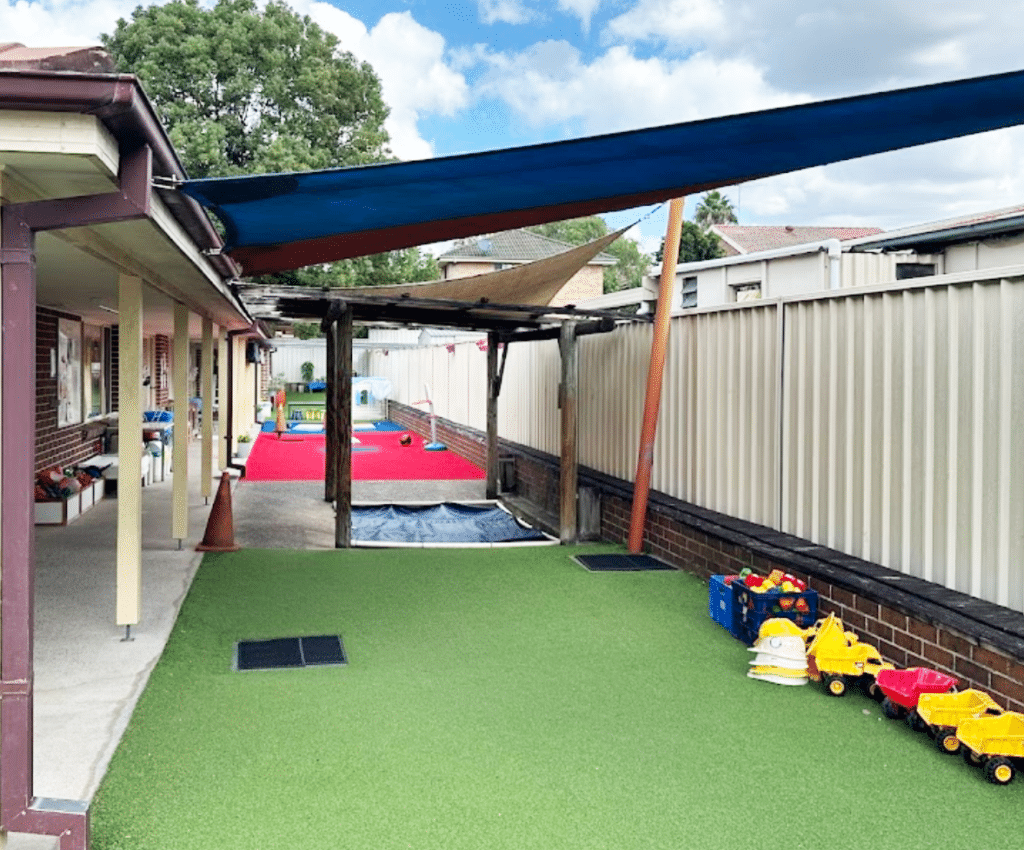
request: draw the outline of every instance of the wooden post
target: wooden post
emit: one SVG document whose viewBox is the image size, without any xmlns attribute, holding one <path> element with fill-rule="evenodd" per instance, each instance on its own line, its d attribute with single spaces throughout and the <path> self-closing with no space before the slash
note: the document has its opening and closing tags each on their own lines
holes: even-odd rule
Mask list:
<svg viewBox="0 0 1024 850">
<path fill-rule="evenodd" d="M 187 305 L 175 302 L 174 307 L 173 374 L 172 383 L 174 395 L 174 427 L 172 441 L 173 484 L 172 537 L 179 539 L 179 544 L 188 537 L 189 519 L 188 462 L 188 446 L 190 439 L 188 378 L 190 370 L 189 353 L 189 311 Z"/>
<path fill-rule="evenodd" d="M 336 445 L 335 468 L 336 493 L 335 548 L 347 548 L 351 547 L 352 467 L 352 343 L 353 332 L 352 312 L 347 304 L 340 302 L 341 314 L 333 324 L 332 332 L 335 336 L 333 368 L 336 386 L 335 395 L 336 414 L 334 424 Z"/>
<path fill-rule="evenodd" d="M 335 501 L 337 493 L 337 436 L 335 423 L 338 417 L 337 377 L 335 368 L 336 334 L 336 324 L 332 321 L 323 329 L 326 333 L 326 353 L 327 375 L 325 418 L 324 424 L 325 432 L 325 451 L 326 459 L 324 500 L 330 502 Z"/>
<path fill-rule="evenodd" d="M 659 413 L 665 361 L 670 329 L 670 309 L 680 242 L 685 197 L 671 200 L 663 254 L 663 264 L 652 341 L 652 347 L 635 479 L 628 546 L 630 553 L 639 554 L 642 548 L 644 527 L 652 473 L 654 444 Z"/>
<path fill-rule="evenodd" d="M 118 281 L 119 341 L 119 445 L 118 452 L 119 474 L 117 487 L 116 580 L 116 624 L 126 626 L 139 624 L 141 615 L 141 598 L 142 500 L 141 485 L 142 442 L 140 432 L 142 417 L 142 345 L 143 341 L 142 282 L 138 277 L 121 274 Z M 175 468 L 175 479 L 179 471 Z"/>
<path fill-rule="evenodd" d="M 497 427 L 499 388 L 498 381 L 498 352 L 499 338 L 497 333 L 491 331 L 488 335 L 487 362 L 487 399 L 486 424 L 486 499 L 496 499 L 500 491 L 498 456 L 498 440 Z"/>
<path fill-rule="evenodd" d="M 578 368 L 578 351 L 575 333 L 576 323 L 572 321 L 562 322 L 559 343 L 561 366 L 561 381 L 559 389 L 559 400 L 561 411 L 560 509 L 560 540 L 562 544 L 574 544 L 577 539 L 577 488 L 578 472 L 577 468 Z"/>
<path fill-rule="evenodd" d="M 213 366 L 214 344 L 214 326 L 210 318 L 203 316 L 202 327 L 201 373 L 202 436 L 201 459 L 201 494 L 207 504 L 213 493 L 212 483 L 213 469 Z"/>
</svg>

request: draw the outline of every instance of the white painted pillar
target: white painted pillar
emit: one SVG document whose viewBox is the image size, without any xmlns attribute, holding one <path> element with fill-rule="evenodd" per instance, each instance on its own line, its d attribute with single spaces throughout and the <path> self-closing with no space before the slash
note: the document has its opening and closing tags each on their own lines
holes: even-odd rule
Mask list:
<svg viewBox="0 0 1024 850">
<path fill-rule="evenodd" d="M 218 360 L 218 462 L 220 471 L 227 469 L 230 462 L 230 447 L 227 440 L 227 436 L 229 429 L 228 417 L 229 403 L 228 373 L 229 351 L 230 339 L 225 328 L 220 328 L 218 336 L 219 349 Z"/>
<path fill-rule="evenodd" d="M 202 435 L 201 464 L 201 494 L 207 502 L 212 494 L 213 427 L 212 417 L 213 411 L 213 322 L 205 316 L 202 323 L 201 375 Z"/>
<path fill-rule="evenodd" d="M 188 379 L 189 375 L 189 312 L 187 306 L 176 302 L 174 306 L 173 369 L 174 418 L 175 426 L 173 435 L 172 461 L 174 470 L 173 485 L 172 537 L 179 539 L 179 546 L 188 536 L 188 444 L 190 439 Z"/>
<path fill-rule="evenodd" d="M 118 283 L 119 344 L 118 361 L 118 397 L 119 425 L 116 557 L 116 624 L 128 627 L 139 623 L 141 616 L 142 483 L 141 474 L 143 447 L 141 429 L 143 413 L 142 360 L 143 347 L 142 328 L 142 282 L 140 278 L 121 274 Z"/>
</svg>

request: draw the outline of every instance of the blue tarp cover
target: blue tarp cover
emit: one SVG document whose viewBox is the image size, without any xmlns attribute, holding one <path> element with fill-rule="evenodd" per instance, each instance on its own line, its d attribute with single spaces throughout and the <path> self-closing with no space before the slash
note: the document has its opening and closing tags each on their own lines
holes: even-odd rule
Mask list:
<svg viewBox="0 0 1024 850">
<path fill-rule="evenodd" d="M 544 222 L 638 206 L 753 179 L 1024 123 L 1024 71 L 575 140 L 426 160 L 311 172 L 185 181 L 180 190 L 215 211 L 227 229 L 226 251 L 251 275 Z"/>
<path fill-rule="evenodd" d="M 436 505 L 416 506 L 401 505 L 353 506 L 351 540 L 359 542 L 422 543 L 503 543 L 516 541 L 549 540 L 543 533 L 523 525 L 510 514 L 496 505 L 467 505 L 452 503 L 444 503 Z"/>
</svg>

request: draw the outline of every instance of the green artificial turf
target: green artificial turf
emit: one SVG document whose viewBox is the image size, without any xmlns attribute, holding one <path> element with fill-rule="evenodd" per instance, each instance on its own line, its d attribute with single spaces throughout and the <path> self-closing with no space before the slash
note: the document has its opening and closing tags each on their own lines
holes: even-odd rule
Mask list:
<svg viewBox="0 0 1024 850">
<path fill-rule="evenodd" d="M 937 752 L 927 737 L 882 716 L 879 705 L 858 693 L 832 699 L 819 686 L 783 687 L 745 678 L 751 653 L 707 616 L 707 586 L 683 572 L 589 573 L 569 558 L 575 552 L 612 550 L 543 548 L 482 550 L 246 551 L 206 556 L 171 636 L 93 804 L 93 847 L 99 850 L 266 848 L 416 848 L 422 850 L 705 848 L 830 848 L 1017 847 L 1024 827 L 1024 775 L 1007 788 L 988 785 L 978 770 Z M 240 673 L 230 669 L 236 640 L 341 633 L 349 658 L 348 666 Z"/>
</svg>

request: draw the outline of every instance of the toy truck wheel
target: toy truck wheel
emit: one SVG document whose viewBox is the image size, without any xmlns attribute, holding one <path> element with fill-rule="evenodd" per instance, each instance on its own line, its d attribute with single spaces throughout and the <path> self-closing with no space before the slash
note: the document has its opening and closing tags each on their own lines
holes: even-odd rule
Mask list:
<svg viewBox="0 0 1024 850">
<path fill-rule="evenodd" d="M 1006 785 L 1013 781 L 1015 774 L 1015 769 L 1011 761 L 1004 757 L 999 756 L 991 758 L 987 761 L 984 767 L 985 774 L 988 781 L 1000 785 Z"/>
<path fill-rule="evenodd" d="M 910 710 L 906 717 L 906 724 L 914 731 L 916 732 L 927 731 L 927 725 L 918 714 L 916 710 Z"/>
<path fill-rule="evenodd" d="M 962 757 L 967 764 L 973 767 L 979 767 L 983 765 L 985 761 L 984 757 L 975 753 L 968 747 L 963 747 L 962 752 Z"/>
<path fill-rule="evenodd" d="M 829 694 L 838 697 L 843 696 L 846 692 L 847 687 L 845 677 L 840 674 L 825 674 L 824 681 Z"/>
<path fill-rule="evenodd" d="M 904 710 L 901 706 L 892 701 L 889 697 L 885 697 L 882 702 L 882 706 L 883 712 L 887 718 L 894 720 L 899 719 Z"/>
<path fill-rule="evenodd" d="M 884 698 L 884 694 L 878 686 L 873 675 L 867 673 L 860 675 L 858 683 L 862 692 L 867 696 L 876 701 L 882 701 Z"/>
<path fill-rule="evenodd" d="M 935 738 L 935 742 L 936 746 L 939 751 L 949 755 L 954 755 L 960 752 L 962 745 L 956 735 L 955 730 L 945 729 L 947 730 L 937 730 Z"/>
</svg>

